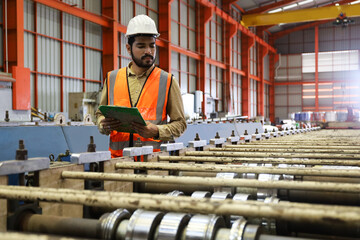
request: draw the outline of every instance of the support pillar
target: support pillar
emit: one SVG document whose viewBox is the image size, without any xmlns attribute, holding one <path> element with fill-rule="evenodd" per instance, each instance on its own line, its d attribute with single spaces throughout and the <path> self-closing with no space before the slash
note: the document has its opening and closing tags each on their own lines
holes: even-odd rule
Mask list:
<svg viewBox="0 0 360 240">
<path fill-rule="evenodd" d="M 315 26 L 315 111 L 318 112 L 319 110 L 319 73 L 318 69 L 319 57 L 319 27 L 317 26 Z"/>
<path fill-rule="evenodd" d="M 118 68 L 118 44 L 119 46 L 118 38 L 119 40 L 118 33 L 118 22 L 117 24 L 118 18 L 118 0 L 111 0 L 109 1 L 102 1 L 102 14 L 111 18 L 114 19 L 110 24 L 110 28 L 103 28 L 103 61 L 102 65 L 103 71 L 103 79 L 105 79 L 107 72 L 111 71 Z"/>
<path fill-rule="evenodd" d="M 242 70 L 245 74 L 245 75 L 242 79 L 242 115 L 244 116 L 248 116 L 248 118 L 250 118 L 251 112 L 250 113 L 251 108 L 251 104 L 250 83 L 250 49 L 253 45 L 254 47 L 255 39 L 252 37 L 250 37 L 244 34 L 241 35 L 242 40 L 242 44 L 241 48 L 242 58 L 241 65 L 242 63 Z"/>
<path fill-rule="evenodd" d="M 272 84 L 269 87 L 269 114 L 270 120 L 273 124 L 275 121 L 275 97 L 274 93 L 275 83 L 275 65 L 276 63 L 279 59 L 279 55 L 272 52 L 269 52 L 269 80 Z M 270 38 L 269 41 L 270 45 L 273 46 L 274 44 L 274 38 Z"/>
<path fill-rule="evenodd" d="M 14 0 L 12 1 L 7 1 L 7 14 L 8 36 L 7 40 L 8 44 L 7 48 L 8 52 L 8 62 L 4 61 L 4 68 L 6 72 L 10 72 L 16 80 L 13 84 L 12 92 L 13 102 L 13 110 L 29 110 L 31 101 L 30 94 L 30 69 L 24 67 L 24 0 Z"/>
<path fill-rule="evenodd" d="M 206 24 L 209 22 L 213 15 L 213 8 L 200 4 L 199 3 L 200 15 L 199 32 L 199 39 L 200 39 L 197 43 L 197 48 L 200 53 L 201 58 L 199 64 L 199 72 L 200 84 L 199 88 L 203 93 L 202 111 L 204 115 L 204 118 L 206 118 L 205 114 L 206 112 L 206 99 L 205 95 L 206 73 L 206 63 L 207 65 L 206 56 Z"/>
<path fill-rule="evenodd" d="M 160 38 L 164 40 L 164 47 L 160 47 L 159 50 L 159 67 L 168 72 L 171 72 L 171 15 L 170 17 L 171 9 L 171 4 L 174 0 L 159 0 L 159 15 L 162 18 L 158 20 L 159 28 Z"/>
<path fill-rule="evenodd" d="M 226 26 L 225 45 L 224 57 L 226 66 L 224 78 L 224 90 L 223 88 L 224 96 L 224 112 L 230 112 L 234 111 L 231 107 L 231 90 L 232 76 L 231 67 L 232 61 L 231 63 L 232 54 L 231 47 L 232 43 L 232 39 L 235 35 L 237 32 L 237 24 L 235 24 L 227 22 Z M 230 12 L 231 3 L 235 2 L 233 1 L 225 1 L 225 3 L 223 3 L 223 8 L 226 12 Z"/>
</svg>

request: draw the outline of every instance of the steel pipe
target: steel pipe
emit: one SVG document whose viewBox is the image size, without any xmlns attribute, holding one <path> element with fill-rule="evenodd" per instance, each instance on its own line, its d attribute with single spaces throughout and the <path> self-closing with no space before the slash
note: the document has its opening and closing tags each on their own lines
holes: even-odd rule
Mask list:
<svg viewBox="0 0 360 240">
<path fill-rule="evenodd" d="M 90 206 L 95 206 L 117 208 L 154 210 L 180 212 L 209 214 L 226 215 L 236 215 L 250 217 L 264 217 L 292 221 L 301 221 L 316 223 L 327 223 L 357 227 L 360 227 L 360 207 L 348 207 L 332 205 L 320 205 L 297 203 L 289 203 L 281 202 L 276 204 L 251 201 L 244 202 L 228 200 L 223 200 L 193 199 L 189 197 L 181 196 L 176 197 L 159 195 L 128 193 L 105 192 L 84 190 L 58 189 L 29 187 L 7 186 L 1 186 L 0 191 L 0 198 L 14 199 L 34 201 L 41 201 L 82 204 Z"/>
<path fill-rule="evenodd" d="M 251 167 L 240 165 L 197 164 L 189 163 L 190 164 L 173 163 L 143 162 L 124 162 L 120 163 L 117 163 L 115 167 L 117 169 L 129 169 L 152 170 L 169 170 L 182 171 L 205 172 L 215 172 L 250 173 L 255 173 L 259 174 L 263 173 L 274 174 L 303 175 L 310 176 L 322 176 L 345 177 L 360 177 L 360 173 L 359 169 L 329 169 L 299 168 L 291 167 L 287 168 L 271 167 Z"/>
<path fill-rule="evenodd" d="M 204 162 L 227 163 L 261 163 L 284 164 L 292 164 L 315 165 L 325 165 L 348 166 L 360 166 L 360 161 L 356 160 L 345 160 L 323 159 L 317 159 L 313 158 L 307 159 L 301 158 L 303 159 L 295 159 L 283 158 L 285 159 L 277 158 L 244 158 L 238 157 L 232 156 L 234 157 L 227 157 L 223 155 L 219 154 L 223 157 L 214 156 L 214 152 L 202 152 L 206 154 L 202 156 L 200 151 L 200 154 L 195 156 L 158 156 L 158 161 L 165 161 L 178 162 L 182 161 L 191 162 Z"/>
<path fill-rule="evenodd" d="M 243 152 L 271 152 L 292 153 L 325 153 L 323 154 L 330 153 L 353 154 L 360 154 L 360 150 L 352 150 L 332 149 L 325 149 L 327 148 L 319 149 L 302 149 L 274 148 L 259 148 L 255 147 L 249 148 L 242 148 L 234 147 L 238 145 L 228 145 L 223 148 L 211 148 L 208 150 L 213 151 L 222 151 Z M 230 146 L 235 146 L 233 147 Z"/>
<path fill-rule="evenodd" d="M 323 154 L 301 153 L 302 154 L 294 153 L 258 153 L 248 152 L 250 153 L 230 152 L 222 151 L 221 149 L 213 148 L 213 151 L 189 151 L 184 154 L 187 156 L 216 156 L 239 157 L 256 157 L 289 158 L 306 158 L 329 159 L 339 159 L 343 160 L 347 159 L 352 160 L 360 160 L 360 154 Z"/>
<path fill-rule="evenodd" d="M 193 177 L 166 176 L 131 174 L 107 173 L 86 172 L 62 171 L 62 178 L 75 179 L 85 179 L 111 181 L 149 182 L 155 183 L 178 184 L 190 185 L 205 186 L 219 187 L 223 186 L 236 187 L 265 188 L 274 189 L 305 190 L 316 191 L 340 192 L 347 193 L 360 193 L 360 184 L 340 183 L 313 182 L 309 181 L 305 182 L 285 181 L 262 181 L 250 179 L 229 179 L 215 178 Z"/>
<path fill-rule="evenodd" d="M 280 148 L 281 149 L 319 149 L 323 150 L 324 148 L 334 150 L 348 150 L 346 151 L 356 150 L 356 151 L 360 150 L 360 146 L 325 146 L 317 145 L 319 146 L 310 145 L 306 145 L 306 146 L 299 144 L 295 144 L 283 145 L 282 143 L 276 144 L 269 144 L 267 140 L 258 144 L 246 143 L 248 144 L 230 145 L 225 145 L 226 148 L 240 148 L 238 149 L 245 148 L 255 148 L 259 149 L 266 148 L 276 149 Z"/>
</svg>

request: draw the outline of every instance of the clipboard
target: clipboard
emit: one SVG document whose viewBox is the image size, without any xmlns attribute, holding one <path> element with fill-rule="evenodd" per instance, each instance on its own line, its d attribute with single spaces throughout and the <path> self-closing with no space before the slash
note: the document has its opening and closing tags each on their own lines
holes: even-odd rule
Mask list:
<svg viewBox="0 0 360 240">
<path fill-rule="evenodd" d="M 134 122 L 139 123 L 145 126 L 146 126 L 145 120 L 142 117 L 139 111 L 136 107 L 130 107 L 132 108 L 119 106 L 105 105 L 100 105 L 99 109 L 103 115 L 107 118 L 113 118 L 119 120 L 123 123 L 123 125 L 117 129 L 115 130 L 119 132 L 136 133 L 131 127 L 130 123 Z"/>
</svg>

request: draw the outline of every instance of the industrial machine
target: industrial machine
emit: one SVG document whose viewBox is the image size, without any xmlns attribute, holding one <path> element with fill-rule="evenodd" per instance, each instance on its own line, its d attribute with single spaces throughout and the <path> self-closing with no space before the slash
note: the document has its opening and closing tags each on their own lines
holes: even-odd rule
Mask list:
<svg viewBox="0 0 360 240">
<path fill-rule="evenodd" d="M 50 161 L 47 157 L 27 158 L 26 142 L 20 141 L 15 160 L 3 161 L 0 167 L 0 239 L 29 239 L 43 237 L 59 238 L 63 235 L 73 239 L 245 239 L 261 240 L 280 239 L 296 240 L 309 239 L 358 239 L 360 223 L 359 193 L 360 133 L 356 130 L 322 130 L 318 127 L 265 131 L 254 123 L 221 122 L 193 125 L 200 132 L 192 131 L 183 135 L 193 134 L 193 138 L 188 141 L 161 144 L 161 152 L 154 153 L 152 147 L 140 146 L 124 149 L 124 157 L 111 159 L 109 151 L 97 151 L 94 139 L 90 139 L 86 152 L 72 153 L 69 161 Z M 218 131 L 209 138 L 205 138 L 201 128 Z M 17 186 L 9 186 L 9 179 L 18 178 Z M 229 135 L 223 134 L 230 130 Z"/>
</svg>

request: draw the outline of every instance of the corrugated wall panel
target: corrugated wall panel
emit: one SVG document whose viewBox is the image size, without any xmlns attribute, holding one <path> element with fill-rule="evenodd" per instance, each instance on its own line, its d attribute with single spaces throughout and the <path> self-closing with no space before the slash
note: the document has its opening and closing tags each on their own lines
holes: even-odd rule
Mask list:
<svg viewBox="0 0 360 240">
<path fill-rule="evenodd" d="M 275 114 L 276 118 L 282 119 L 286 119 L 288 118 L 287 107 L 277 107 L 276 105 L 275 110 Z"/>
<path fill-rule="evenodd" d="M 99 15 L 101 15 L 101 7 L 102 1 L 96 0 L 86 0 L 85 3 L 85 10 L 96 14 Z M 83 0 L 79 0 L 81 1 Z"/>
<path fill-rule="evenodd" d="M 263 74 L 265 80 L 269 80 L 269 55 L 266 55 L 264 58 Z"/>
<path fill-rule="evenodd" d="M 187 49 L 188 47 L 188 43 L 187 45 L 188 39 L 188 32 L 186 27 L 182 26 L 180 26 L 180 37 L 181 35 L 180 41 L 180 45 L 181 47 Z"/>
<path fill-rule="evenodd" d="M 181 69 L 179 70 L 183 71 L 181 73 L 181 93 L 187 93 L 188 85 L 188 80 L 186 72 L 188 71 L 188 68 L 187 57 L 183 55 L 180 55 L 180 59 Z"/>
<path fill-rule="evenodd" d="M 102 55 L 101 52 L 95 51 L 90 49 L 86 49 L 85 56 L 86 65 L 85 68 L 86 68 L 85 77 L 87 79 L 97 80 L 101 80 L 102 79 L 101 72 L 102 65 L 100 64 L 102 63 L 101 60 Z"/>
<path fill-rule="evenodd" d="M 34 95 L 35 87 L 35 74 L 31 73 L 30 76 L 30 90 L 31 102 L 31 106 L 35 106 L 35 93 Z"/>
<path fill-rule="evenodd" d="M 119 66 L 120 68 L 128 66 L 128 65 L 131 61 L 130 59 L 131 57 L 126 48 L 126 39 L 125 34 L 121 33 L 120 36 L 120 44 L 119 42 L 120 50 L 120 55 L 122 56 L 119 62 Z"/>
<path fill-rule="evenodd" d="M 82 5 L 82 0 L 62 0 L 62 2 L 64 2 L 74 7 L 80 8 L 84 7 Z M 90 0 L 86 0 L 88 1 Z"/>
<path fill-rule="evenodd" d="M 82 29 L 82 19 L 79 18 L 69 14 L 63 13 L 63 38 L 64 40 L 80 44 L 83 44 Z"/>
<path fill-rule="evenodd" d="M 72 92 L 82 92 L 83 90 L 83 81 L 79 80 L 73 79 L 64 78 L 63 81 L 63 107 L 65 112 L 68 112 L 69 110 L 69 93 Z"/>
<path fill-rule="evenodd" d="M 87 21 L 85 23 L 85 45 L 96 48 L 101 49 L 102 49 L 102 30 L 101 26 Z"/>
<path fill-rule="evenodd" d="M 60 78 L 54 76 L 38 75 L 37 87 L 38 89 L 38 106 L 39 110 L 43 111 L 54 112 L 60 112 Z"/>
<path fill-rule="evenodd" d="M 83 48 L 76 45 L 75 45 L 64 43 L 63 48 L 63 75 L 81 78 L 83 77 Z"/>
<path fill-rule="evenodd" d="M 209 80 L 210 74 L 210 65 L 208 64 L 206 64 L 206 74 L 207 78 L 205 80 L 205 92 L 203 93 L 206 93 L 210 95 L 210 78 Z"/>
<path fill-rule="evenodd" d="M 35 39 L 33 34 L 26 32 L 24 34 L 24 65 L 26 68 L 30 68 L 31 72 L 35 70 L 35 64 L 34 58 L 35 60 L 34 49 L 34 39 Z M 2 66 L 3 62 L 3 53 L 1 50 L 0 57 L 0 63 Z M 2 36 L 0 38 L 1 39 L 0 46 L 2 46 Z M 1 34 L 2 35 L 2 31 Z"/>
<path fill-rule="evenodd" d="M 275 95 L 275 106 L 287 106 L 287 95 Z"/>
<path fill-rule="evenodd" d="M 27 0 L 25 0 L 24 3 L 24 29 L 32 31 L 34 31 L 34 5 L 33 1 Z M 2 15 L 2 11 L 0 11 L 1 13 L 1 15 L 0 20 L 2 24 L 3 19 Z M 0 1 L 0 4 L 2 4 L 2 1 Z M 2 7 L 1 8 L 2 10 Z"/>
<path fill-rule="evenodd" d="M 178 69 L 180 68 L 179 59 L 179 53 L 172 51 L 171 54 L 171 69 L 179 70 Z M 179 71 L 172 71 L 172 73 L 177 81 L 179 82 L 180 80 L 180 76 Z"/>
<path fill-rule="evenodd" d="M 87 81 L 86 84 L 86 92 L 96 92 L 100 91 L 101 85 L 100 83 L 96 83 Z"/>
<path fill-rule="evenodd" d="M 120 3 L 121 4 L 120 8 L 120 12 L 119 16 L 121 16 L 121 24 L 125 26 L 127 26 L 127 25 L 129 21 L 133 16 L 133 12 L 132 10 L 134 6 L 134 4 L 133 0 L 121 0 Z"/>
<path fill-rule="evenodd" d="M 60 13 L 59 11 L 45 6 L 41 4 L 37 4 L 37 29 L 38 33 L 44 34 L 51 37 L 60 38 Z"/>
<path fill-rule="evenodd" d="M 196 74 L 197 76 L 197 61 L 195 59 L 189 58 L 189 71 L 192 75 L 190 75 L 189 78 L 189 93 L 194 93 L 196 89 L 196 85 L 197 79 Z M 196 76 L 192 76 L 194 75 L 195 75 Z"/>
<path fill-rule="evenodd" d="M 59 42 L 55 40 L 42 37 L 38 36 L 38 70 L 39 72 L 55 74 L 60 74 L 60 42 Z"/>
</svg>

